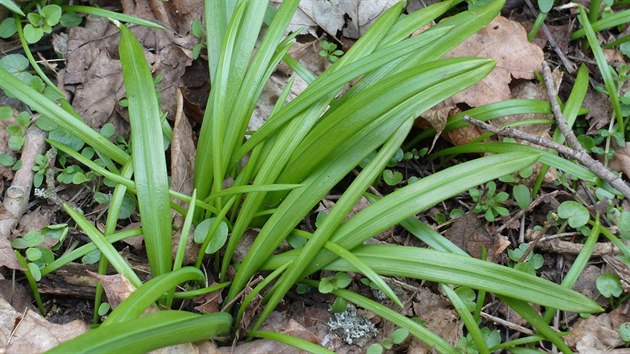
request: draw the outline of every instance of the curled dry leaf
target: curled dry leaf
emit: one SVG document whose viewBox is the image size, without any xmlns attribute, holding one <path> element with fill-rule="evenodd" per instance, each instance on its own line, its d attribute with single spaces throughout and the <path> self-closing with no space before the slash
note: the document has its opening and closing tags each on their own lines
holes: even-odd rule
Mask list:
<svg viewBox="0 0 630 354">
<path fill-rule="evenodd" d="M 488 232 L 476 216 L 471 214 L 466 214 L 456 219 L 453 224 L 446 233 L 447 238 L 475 258 L 481 258 L 483 248 L 487 249 L 487 260 L 492 262 L 497 259 L 510 244 L 509 240 L 504 236 Z"/>
</svg>

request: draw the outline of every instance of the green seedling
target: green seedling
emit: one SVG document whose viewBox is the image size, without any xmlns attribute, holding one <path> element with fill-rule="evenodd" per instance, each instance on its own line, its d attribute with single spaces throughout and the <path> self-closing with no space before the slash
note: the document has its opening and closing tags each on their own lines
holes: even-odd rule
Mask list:
<svg viewBox="0 0 630 354">
<path fill-rule="evenodd" d="M 62 10 L 60 6 L 51 4 L 43 7 L 37 6 L 37 12 L 32 12 L 27 14 L 28 23 L 24 27 L 24 35 L 28 43 L 32 44 L 37 42 L 42 38 L 45 33 L 49 35 L 52 31 L 52 28 L 60 22 L 62 14 Z"/>
<path fill-rule="evenodd" d="M 492 347 L 501 343 L 501 336 L 498 331 L 494 331 L 486 327 L 481 328 L 481 333 L 486 344 L 488 348 Z M 466 337 L 460 339 L 458 343 L 458 347 L 463 350 L 464 353 L 469 354 L 478 354 L 479 351 L 475 342 L 473 339 L 471 334 L 467 334 Z"/>
<path fill-rule="evenodd" d="M 581 204 L 577 202 L 573 201 L 565 201 L 558 206 L 557 214 L 559 217 L 567 220 L 570 227 L 577 229 L 587 224 L 590 216 L 588 209 Z"/>
<path fill-rule="evenodd" d="M 395 345 L 400 345 L 408 338 L 410 333 L 407 329 L 403 328 L 398 328 L 391 333 L 388 337 L 384 338 L 378 343 L 374 343 L 367 348 L 366 354 L 380 354 L 387 350 L 392 350 Z"/>
<path fill-rule="evenodd" d="M 620 279 L 617 275 L 611 274 L 601 274 L 596 281 L 596 286 L 598 290 L 603 297 L 609 298 L 618 297 L 622 295 L 623 289 L 621 285 Z"/>
<path fill-rule="evenodd" d="M 326 58 L 328 62 L 332 64 L 339 60 L 344 53 L 343 51 L 337 48 L 337 44 L 326 40 L 321 40 L 320 45 L 321 49 L 319 53 L 320 56 Z"/>
<path fill-rule="evenodd" d="M 528 252 L 529 244 L 523 243 L 517 248 L 508 250 L 508 256 L 510 260 L 514 262 L 514 269 L 525 272 L 531 274 L 535 274 L 537 269 L 541 268 L 544 263 L 544 259 L 542 255 L 532 252 L 528 254 L 524 261 L 521 260 L 526 252 Z"/>
<path fill-rule="evenodd" d="M 625 322 L 620 325 L 620 326 L 618 330 L 619 335 L 622 340 L 627 344 L 630 343 L 630 322 Z"/>
<path fill-rule="evenodd" d="M 191 33 L 196 39 L 203 40 L 205 35 L 205 31 L 201 22 L 199 19 L 195 19 L 191 25 Z M 206 45 L 204 41 L 201 41 L 193 46 L 192 53 L 192 57 L 194 60 L 198 59 L 200 55 L 202 50 L 206 48 Z"/>
<path fill-rule="evenodd" d="M 503 206 L 505 201 L 509 198 L 509 194 L 505 192 L 497 192 L 496 187 L 496 182 L 491 181 L 486 184 L 484 189 L 474 188 L 469 190 L 469 194 L 475 203 L 476 203 L 472 210 L 475 214 L 483 214 L 487 221 L 492 222 L 498 217 L 509 216 L 509 210 Z"/>
<path fill-rule="evenodd" d="M 28 268 L 36 282 L 42 279 L 41 270 L 45 267 L 53 262 L 55 258 L 54 253 L 50 249 L 59 244 L 64 240 L 68 233 L 68 227 L 64 224 L 46 227 L 41 231 L 31 231 L 15 239 L 11 244 L 14 249 L 23 250 Z M 52 247 L 44 245 L 45 239 L 50 239 L 54 243 Z"/>
<path fill-rule="evenodd" d="M 543 24 L 549 12 L 552 8 L 555 0 L 538 0 L 537 2 L 539 13 L 530 32 L 528 34 L 528 40 L 531 42 L 536 36 L 540 28 Z"/>
</svg>

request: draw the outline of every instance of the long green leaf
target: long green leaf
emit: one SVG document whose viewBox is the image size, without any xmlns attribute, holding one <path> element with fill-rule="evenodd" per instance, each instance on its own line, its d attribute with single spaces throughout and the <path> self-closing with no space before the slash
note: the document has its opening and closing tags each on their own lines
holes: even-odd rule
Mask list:
<svg viewBox="0 0 630 354">
<path fill-rule="evenodd" d="M 601 19 L 597 21 L 590 23 L 591 27 L 594 32 L 598 32 L 604 30 L 616 27 L 617 26 L 626 24 L 630 22 L 630 10 L 625 10 L 621 11 L 616 11 L 613 13 L 607 15 Z M 581 28 L 573 33 L 571 37 L 572 40 L 580 38 L 585 36 L 586 32 L 585 28 Z"/>
<path fill-rule="evenodd" d="M 221 312 L 204 315 L 199 315 L 182 311 L 161 311 L 117 325 L 101 327 L 83 334 L 60 345 L 47 352 L 49 354 L 82 353 L 88 354 L 105 353 L 113 353 L 142 354 L 163 347 L 183 343 L 199 341 L 225 335 L 229 332 L 233 320 L 229 314 Z"/>
<path fill-rule="evenodd" d="M 516 299 L 522 300 L 573 312 L 598 312 L 602 310 L 597 303 L 581 294 L 551 282 L 523 272 L 470 257 L 458 255 L 421 248 L 391 245 L 364 245 L 353 249 L 354 254 L 372 267 L 380 274 L 407 277 L 445 283 L 460 285 L 484 290 Z M 356 271 L 356 268 L 346 261 L 339 259 L 325 267 L 329 270 L 342 271 Z"/>
<path fill-rule="evenodd" d="M 595 182 L 599 179 L 594 174 L 584 167 L 574 163 L 561 157 L 556 154 L 538 149 L 537 148 L 516 143 L 502 142 L 490 142 L 488 143 L 471 143 L 444 149 L 432 154 L 433 157 L 446 156 L 451 154 L 468 153 L 496 153 L 519 152 L 524 152 L 537 153 L 541 154 L 540 162 L 549 165 L 565 172 L 579 179 L 591 182 Z"/>
<path fill-rule="evenodd" d="M 142 227 L 144 232 L 144 240 L 151 270 L 154 276 L 166 273 L 171 270 L 171 249 L 172 241 L 170 215 L 169 191 L 159 107 L 151 73 L 141 45 L 130 30 L 120 25 L 121 40 L 119 50 L 122 65 L 124 82 L 129 103 L 129 111 L 131 131 L 131 146 L 133 157 L 134 178 Z"/>
<path fill-rule="evenodd" d="M 174 288 L 178 284 L 189 281 L 203 282 L 205 278 L 204 274 L 199 269 L 192 267 L 184 267 L 166 274 L 160 275 L 143 284 L 121 303 L 116 308 L 107 318 L 104 322 L 102 326 L 111 326 L 138 318 L 144 311 L 168 291 Z"/>
<path fill-rule="evenodd" d="M 164 29 L 164 26 L 157 23 L 151 21 L 117 12 L 107 10 L 90 6 L 74 5 L 70 6 L 62 6 L 63 12 L 74 12 L 83 13 L 91 15 L 103 17 L 120 21 L 122 22 L 134 24 L 157 29 Z"/>
</svg>

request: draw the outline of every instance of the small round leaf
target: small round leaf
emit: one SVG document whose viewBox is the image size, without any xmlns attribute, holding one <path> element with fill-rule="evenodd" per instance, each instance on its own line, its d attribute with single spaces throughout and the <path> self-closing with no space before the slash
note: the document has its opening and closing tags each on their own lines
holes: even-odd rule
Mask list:
<svg viewBox="0 0 630 354">
<path fill-rule="evenodd" d="M 564 201 L 558 208 L 557 214 L 560 217 L 568 220 L 569 226 L 576 228 L 586 225 L 590 217 L 588 209 L 581 204 L 577 202 L 573 201 Z"/>
</svg>

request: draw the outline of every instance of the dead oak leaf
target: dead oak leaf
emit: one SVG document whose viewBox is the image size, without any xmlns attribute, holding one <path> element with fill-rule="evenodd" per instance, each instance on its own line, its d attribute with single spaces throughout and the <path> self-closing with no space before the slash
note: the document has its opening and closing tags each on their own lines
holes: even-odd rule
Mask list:
<svg viewBox="0 0 630 354">
<path fill-rule="evenodd" d="M 542 50 L 537 46 L 528 42 L 525 29 L 518 23 L 501 16 L 498 16 L 486 27 L 470 37 L 445 57 L 453 57 L 471 56 L 491 58 L 497 62 L 496 67 L 489 75 L 480 82 L 464 91 L 452 97 L 457 104 L 462 102 L 474 107 L 511 98 L 509 84 L 513 78 L 518 79 L 533 79 L 535 71 L 540 69 L 542 61 L 544 58 Z"/>
</svg>

